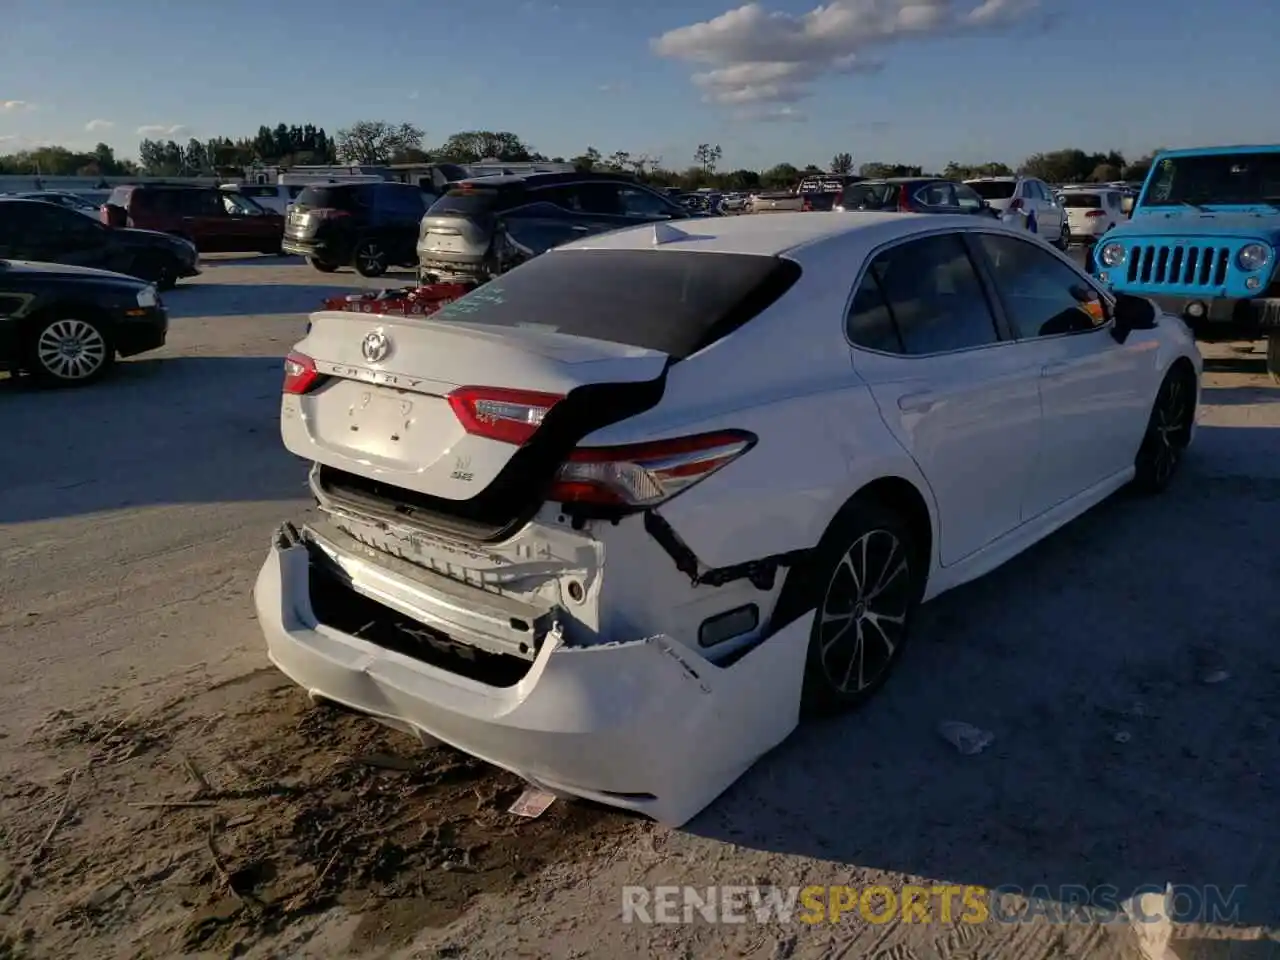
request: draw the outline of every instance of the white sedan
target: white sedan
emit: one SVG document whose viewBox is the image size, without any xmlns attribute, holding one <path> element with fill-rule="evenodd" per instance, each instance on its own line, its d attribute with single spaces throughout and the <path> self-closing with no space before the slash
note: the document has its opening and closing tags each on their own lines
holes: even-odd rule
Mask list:
<svg viewBox="0 0 1280 960">
<path fill-rule="evenodd" d="M 1163 490 L 1193 437 L 1202 363 L 1187 327 L 1141 298 L 1114 298 L 1055 249 L 997 221 L 962 216 L 859 213 L 694 220 L 621 230 L 557 248 L 486 284 L 427 320 L 320 311 L 286 363 L 281 432 L 287 449 L 313 462 L 311 481 L 321 520 L 282 528 L 256 583 L 256 604 L 272 662 L 309 691 L 502 766 L 551 794 L 585 797 L 683 824 L 793 729 L 800 715 L 858 705 L 883 683 L 902 653 L 916 606 L 1005 562 L 1122 487 Z"/>
</svg>

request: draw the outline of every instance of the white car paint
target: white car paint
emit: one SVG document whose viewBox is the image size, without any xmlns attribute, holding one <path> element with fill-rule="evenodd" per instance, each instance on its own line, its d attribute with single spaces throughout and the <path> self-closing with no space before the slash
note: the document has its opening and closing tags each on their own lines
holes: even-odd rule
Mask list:
<svg viewBox="0 0 1280 960">
<path fill-rule="evenodd" d="M 1036 178 L 1019 176 L 985 177 L 963 181 L 979 192 L 994 210 L 1000 213 L 1002 222 L 1037 234 L 1050 242 L 1057 242 L 1061 236 L 1066 220 L 1065 212 L 1058 202 L 1054 191 L 1047 183 Z"/>
<path fill-rule="evenodd" d="M 507 276 L 533 269 L 579 271 L 591 251 L 631 251 L 648 258 L 673 257 L 696 273 L 712 253 L 784 258 L 801 266 L 800 279 L 748 323 L 670 366 L 657 404 L 576 439 L 579 448 L 607 448 L 727 430 L 748 430 L 758 441 L 714 473 L 644 511 L 613 519 L 578 519 L 562 503 L 544 502 L 524 524 L 495 540 L 429 518 L 490 488 L 517 452 L 517 445 L 468 433 L 445 395 L 469 383 L 558 394 L 591 384 L 646 384 L 668 364 L 663 352 L 536 327 L 486 325 L 485 305 L 507 295 L 501 281 L 479 288 L 450 319 L 413 320 L 330 312 L 315 313 L 293 369 L 326 376 L 315 389 L 282 400 L 282 435 L 288 450 L 317 463 L 311 482 L 325 520 L 280 536 L 257 579 L 255 602 L 273 663 L 314 695 L 345 704 L 427 738 L 441 739 L 557 793 L 592 798 L 678 825 L 693 816 L 796 726 L 814 613 L 811 608 L 774 632 L 768 624 L 786 582 L 786 564 L 771 578 L 714 580 L 717 570 L 813 548 L 849 499 L 885 477 L 910 486 L 925 505 L 931 545 L 923 601 L 1004 563 L 1128 482 L 1159 386 L 1175 362 L 1189 363 L 1198 389 L 1201 360 L 1186 326 L 1170 316 L 1118 343 L 1110 321 L 1088 330 L 910 357 L 863 348 L 845 338 L 845 315 L 866 263 L 880 252 L 927 238 L 1008 238 L 1050 260 L 1109 306 L 1109 297 L 1061 254 L 995 221 L 963 216 L 855 213 L 695 220 L 615 231 L 554 249 Z M 310 570 L 317 564 L 338 572 L 351 591 L 472 651 L 506 650 L 522 636 L 542 638 L 508 685 L 467 676 L 463 666 L 411 657 L 317 617 Z M 386 489 L 362 503 L 323 478 L 345 475 L 434 498 L 417 507 L 386 509 Z M 754 604 L 759 624 L 707 649 L 698 643 L 708 618 Z M 688 549 L 686 568 L 660 540 L 658 520 Z M 555 407 L 532 435 L 557 429 Z"/>
</svg>

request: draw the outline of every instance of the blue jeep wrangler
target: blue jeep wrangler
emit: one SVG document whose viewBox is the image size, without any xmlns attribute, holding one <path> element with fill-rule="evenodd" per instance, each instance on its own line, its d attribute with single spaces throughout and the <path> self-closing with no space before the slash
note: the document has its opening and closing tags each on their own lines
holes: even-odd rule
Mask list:
<svg viewBox="0 0 1280 960">
<path fill-rule="evenodd" d="M 1201 148 L 1167 151 L 1156 156 L 1129 221 L 1117 225 L 1098 241 L 1090 257 L 1090 271 L 1116 292 L 1145 297 L 1157 303 L 1165 312 L 1180 316 L 1203 342 L 1267 338 L 1267 370 L 1280 383 L 1280 273 L 1275 269 L 1280 252 L 1280 145 Z"/>
</svg>

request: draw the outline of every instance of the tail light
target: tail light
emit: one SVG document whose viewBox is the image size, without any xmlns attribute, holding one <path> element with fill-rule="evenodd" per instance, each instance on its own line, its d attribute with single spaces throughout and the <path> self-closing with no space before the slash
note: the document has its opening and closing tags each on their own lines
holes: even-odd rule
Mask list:
<svg viewBox="0 0 1280 960">
<path fill-rule="evenodd" d="M 1021 211 L 1024 205 L 1022 198 L 1015 198 L 1010 203 L 1009 210 L 1014 211 Z"/>
<path fill-rule="evenodd" d="M 567 504 L 587 504 L 596 506 L 645 507 L 663 502 L 709 476 L 735 460 L 752 447 L 758 438 L 747 432 L 730 430 L 660 441 L 615 447 L 586 447 L 575 450 L 561 467 L 547 496 L 547 500 Z"/>
<path fill-rule="evenodd" d="M 813 208 L 811 199 L 805 198 L 803 200 L 800 208 L 801 212 L 812 212 Z"/>
<path fill-rule="evenodd" d="M 904 184 L 899 187 L 898 202 L 898 212 L 911 212 L 910 198 L 907 186 Z"/>
<path fill-rule="evenodd" d="M 284 375 L 283 393 L 293 395 L 301 395 L 311 392 L 326 378 L 316 370 L 314 359 L 304 354 L 295 352 L 289 354 L 284 361 Z"/>
<path fill-rule="evenodd" d="M 457 389 L 447 396 L 450 405 L 465 431 L 469 434 L 520 446 L 533 436 L 552 407 L 564 397 L 556 394 L 488 387 L 467 386 Z"/>
<path fill-rule="evenodd" d="M 1105 211 L 1101 209 L 1093 209 L 1095 210 L 1090 210 L 1084 215 L 1088 218 L 1093 218 L 1102 217 L 1106 215 Z"/>
</svg>

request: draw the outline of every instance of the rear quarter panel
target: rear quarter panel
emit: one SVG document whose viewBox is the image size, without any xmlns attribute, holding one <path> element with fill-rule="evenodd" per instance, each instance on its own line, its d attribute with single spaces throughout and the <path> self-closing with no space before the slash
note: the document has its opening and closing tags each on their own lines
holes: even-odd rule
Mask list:
<svg viewBox="0 0 1280 960">
<path fill-rule="evenodd" d="M 902 476 L 923 492 L 928 490 L 910 458 L 888 431 L 867 388 L 854 371 L 842 326 L 847 296 L 861 258 L 844 267 L 806 264 L 806 274 L 780 302 L 733 334 L 671 368 L 662 402 L 650 411 L 589 436 L 583 444 L 628 443 L 732 428 L 752 431 L 760 441 L 741 458 L 657 509 L 705 565 L 719 567 L 814 546 L 842 505 L 863 485 L 884 476 Z"/>
</svg>

